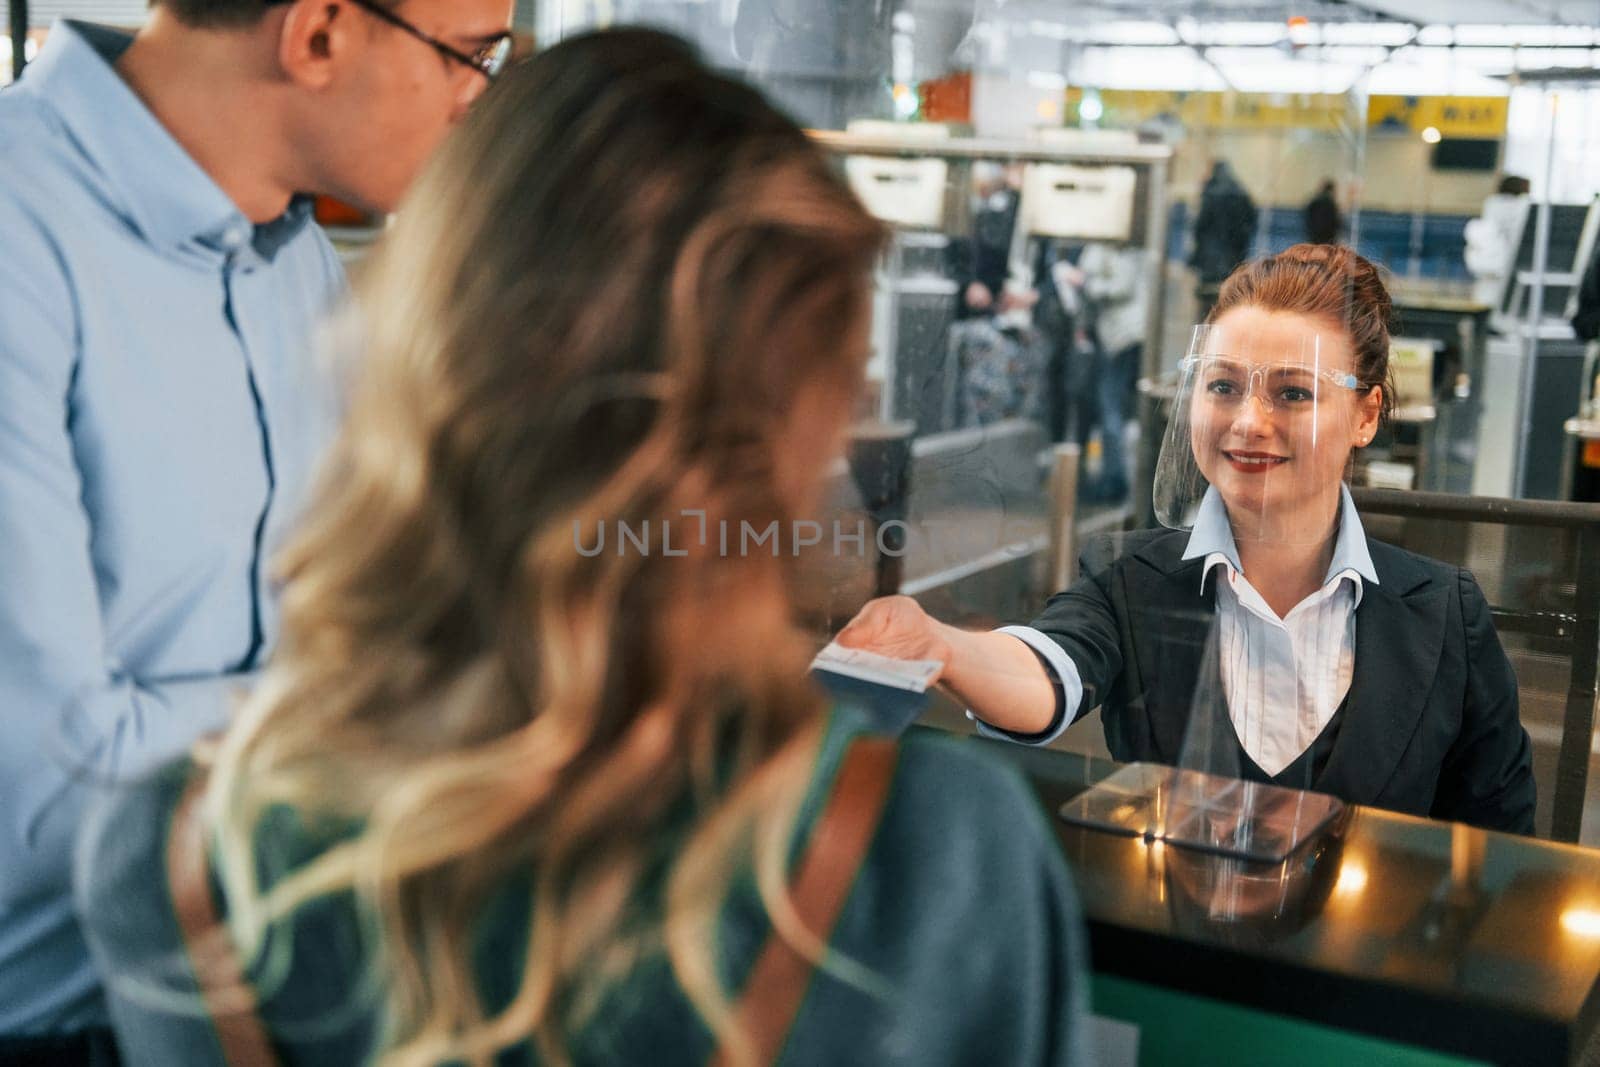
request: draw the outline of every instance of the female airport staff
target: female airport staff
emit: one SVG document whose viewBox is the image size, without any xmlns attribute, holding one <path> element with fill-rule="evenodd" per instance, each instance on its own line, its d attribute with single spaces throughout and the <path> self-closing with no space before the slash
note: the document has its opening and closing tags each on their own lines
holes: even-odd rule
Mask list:
<svg viewBox="0 0 1600 1067">
<path fill-rule="evenodd" d="M 1387 385 L 1391 301 L 1373 264 L 1344 247 L 1302 245 L 1240 267 L 1228 280 L 1186 359 L 1153 490 L 1163 528 L 1099 540 L 1085 550 L 1080 580 L 1052 599 L 1032 625 L 976 634 L 939 623 L 904 596 L 873 601 L 840 633 L 841 644 L 944 663 L 941 681 L 989 731 L 1034 744 L 1052 740 L 1083 711 L 1101 707 L 1109 749 L 1118 760 L 1226 767 L 1239 777 L 1316 789 L 1355 803 L 1526 834 L 1533 829 L 1535 794 L 1528 737 L 1519 723 L 1517 685 L 1481 592 L 1469 573 L 1367 538 L 1342 479 L 1353 450 L 1370 442 L 1391 401 Z"/>
</svg>

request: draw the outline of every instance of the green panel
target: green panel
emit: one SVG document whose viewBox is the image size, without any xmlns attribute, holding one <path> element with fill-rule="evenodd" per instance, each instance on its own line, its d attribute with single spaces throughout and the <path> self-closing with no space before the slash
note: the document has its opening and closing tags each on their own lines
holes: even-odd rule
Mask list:
<svg viewBox="0 0 1600 1067">
<path fill-rule="evenodd" d="M 1482 1063 L 1235 1005 L 1109 976 L 1095 975 L 1091 983 L 1094 1013 L 1139 1026 L 1139 1067 L 1162 1067 L 1179 1064 L 1189 1067 L 1283 1064 L 1291 1061 L 1299 1067 L 1344 1067 L 1354 1063 L 1366 1067 L 1476 1067 Z"/>
</svg>

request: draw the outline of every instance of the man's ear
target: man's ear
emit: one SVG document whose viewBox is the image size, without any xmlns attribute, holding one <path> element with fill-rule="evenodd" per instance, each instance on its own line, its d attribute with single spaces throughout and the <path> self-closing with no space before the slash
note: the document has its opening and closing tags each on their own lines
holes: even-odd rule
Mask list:
<svg viewBox="0 0 1600 1067">
<path fill-rule="evenodd" d="M 296 0 L 288 6 L 279 31 L 278 57 L 285 76 L 295 83 L 314 90 L 326 89 L 335 79 L 337 62 L 352 46 L 350 13 L 342 0 Z"/>
</svg>

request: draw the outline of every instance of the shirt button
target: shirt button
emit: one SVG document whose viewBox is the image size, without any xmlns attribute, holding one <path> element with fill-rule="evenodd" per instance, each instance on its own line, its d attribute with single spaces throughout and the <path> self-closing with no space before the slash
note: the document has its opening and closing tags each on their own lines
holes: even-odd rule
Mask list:
<svg viewBox="0 0 1600 1067">
<path fill-rule="evenodd" d="M 224 234 L 224 240 L 227 245 L 232 248 L 237 248 L 245 243 L 247 235 L 242 227 L 230 227 Z"/>
</svg>

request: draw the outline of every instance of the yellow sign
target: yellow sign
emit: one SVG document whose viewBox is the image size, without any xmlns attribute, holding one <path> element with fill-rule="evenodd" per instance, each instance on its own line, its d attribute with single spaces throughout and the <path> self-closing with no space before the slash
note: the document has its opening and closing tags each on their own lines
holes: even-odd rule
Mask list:
<svg viewBox="0 0 1600 1067">
<path fill-rule="evenodd" d="M 1258 94 L 1129 90 L 1104 90 L 1099 93 L 1106 125 L 1133 126 L 1159 117 L 1193 128 L 1226 129 L 1345 129 L 1360 121 L 1352 117 L 1350 98 L 1336 94 Z M 1068 118 L 1075 117 L 1084 93 L 1078 88 L 1067 89 L 1066 106 Z"/>
<path fill-rule="evenodd" d="M 1359 125 L 1359 113 L 1354 111 L 1350 98 L 1335 94 L 1233 94 L 1225 98 L 1218 95 L 1223 105 L 1223 127 L 1234 129 L 1292 129 L 1343 130 Z"/>
<path fill-rule="evenodd" d="M 1343 94 L 1182 92 L 1146 90 L 1103 90 L 1098 94 L 1103 108 L 1102 124 L 1113 127 L 1131 127 L 1159 117 L 1196 129 L 1249 129 L 1348 130 L 1361 124 L 1353 109 L 1354 99 Z M 1507 122 L 1508 97 L 1392 96 L 1380 95 L 1369 97 L 1365 125 L 1376 130 L 1390 129 L 1418 133 L 1431 125 L 1444 137 L 1497 139 L 1504 136 Z M 1076 87 L 1066 90 L 1065 111 L 1068 123 L 1074 122 L 1085 93 Z"/>
<path fill-rule="evenodd" d="M 1509 101 L 1507 97 L 1401 96 L 1375 95 L 1369 98 L 1368 123 L 1371 128 L 1419 133 L 1429 127 L 1436 128 L 1443 137 L 1493 139 L 1504 137 L 1506 131 Z"/>
</svg>

